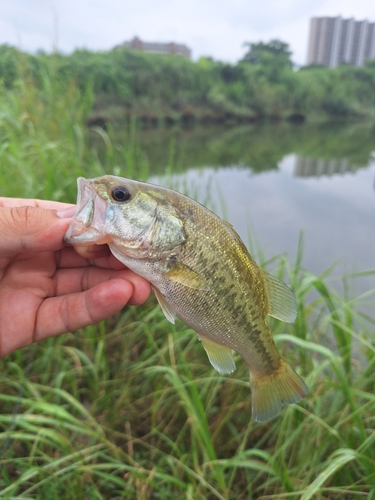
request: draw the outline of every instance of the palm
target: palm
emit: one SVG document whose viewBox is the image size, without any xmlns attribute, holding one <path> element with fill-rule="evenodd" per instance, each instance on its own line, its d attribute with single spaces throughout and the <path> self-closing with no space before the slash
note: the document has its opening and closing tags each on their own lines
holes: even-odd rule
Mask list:
<svg viewBox="0 0 375 500">
<path fill-rule="evenodd" d="M 27 250 L 16 252 L 17 245 L 14 238 L 6 238 L 0 249 L 0 355 L 4 355 L 32 342 L 68 331 L 72 331 L 97 322 L 112 315 L 128 302 L 132 304 L 139 304 L 147 298 L 150 290 L 149 284 L 119 263 L 109 252 L 107 247 L 95 248 L 91 251 L 92 259 L 88 259 L 78 254 L 73 248 L 64 246 L 62 237 L 70 220 L 59 220 L 60 227 L 53 226 L 53 232 L 59 233 L 51 237 L 57 240 L 57 250 L 50 250 L 47 246 L 53 246 L 53 242 L 44 235 L 38 236 L 32 244 L 22 242 L 17 246 Z"/>
</svg>

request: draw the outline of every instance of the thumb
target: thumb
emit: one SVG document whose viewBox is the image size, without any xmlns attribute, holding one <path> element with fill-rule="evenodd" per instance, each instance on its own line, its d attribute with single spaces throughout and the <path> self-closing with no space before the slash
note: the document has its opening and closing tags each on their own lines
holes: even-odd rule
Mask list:
<svg viewBox="0 0 375 500">
<path fill-rule="evenodd" d="M 37 207 L 27 206 L 20 207 L 0 207 L 0 255 L 4 256 L 9 255 L 14 255 L 23 251 L 55 251 L 64 247 L 63 237 L 69 225 L 71 219 L 65 219 L 59 218 L 54 210 L 49 210 Z"/>
</svg>

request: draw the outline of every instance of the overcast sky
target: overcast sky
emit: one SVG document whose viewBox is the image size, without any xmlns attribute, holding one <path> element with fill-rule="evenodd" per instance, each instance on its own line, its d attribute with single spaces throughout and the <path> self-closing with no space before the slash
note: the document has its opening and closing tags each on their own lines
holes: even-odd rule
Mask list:
<svg viewBox="0 0 375 500">
<path fill-rule="evenodd" d="M 244 42 L 268 41 L 276 37 L 288 43 L 293 53 L 292 60 L 298 64 L 306 64 L 309 18 L 315 16 L 340 16 L 375 21 L 375 0 L 0 0 L 0 44 L 7 43 L 32 53 L 40 49 L 49 52 L 55 48 L 67 54 L 77 48 L 86 48 L 90 50 L 109 50 L 114 46 L 137 35 L 144 41 L 178 42 L 187 44 L 192 50 L 193 60 L 203 55 L 224 61 L 235 62 L 245 53 Z"/>
</svg>

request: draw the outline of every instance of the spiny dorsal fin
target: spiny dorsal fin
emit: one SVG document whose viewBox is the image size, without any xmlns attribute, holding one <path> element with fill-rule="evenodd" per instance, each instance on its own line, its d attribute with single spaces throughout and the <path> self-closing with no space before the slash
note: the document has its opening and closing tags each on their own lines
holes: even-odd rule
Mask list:
<svg viewBox="0 0 375 500">
<path fill-rule="evenodd" d="M 216 343 L 206 337 L 202 337 L 201 335 L 198 335 L 207 354 L 210 362 L 215 369 L 221 374 L 228 374 L 233 372 L 236 368 L 233 356 L 231 349 L 225 346 Z"/>
<path fill-rule="evenodd" d="M 243 244 L 243 243 L 239 235 L 232 225 L 227 221 L 223 219 L 221 219 L 223 223 L 230 231 L 233 237 L 239 242 Z"/>
<path fill-rule="evenodd" d="M 175 324 L 175 320 L 176 316 L 174 312 L 171 308 L 167 302 L 164 297 L 158 289 L 154 287 L 152 287 L 153 290 L 160 306 L 167 320 L 171 322 L 173 324 Z"/>
<path fill-rule="evenodd" d="M 268 303 L 268 309 L 267 314 L 275 318 L 288 323 L 292 323 L 295 321 L 297 314 L 297 306 L 295 297 L 291 289 L 281 281 L 267 273 L 266 271 L 262 270 L 264 281 L 266 286 L 265 287 Z"/>
</svg>

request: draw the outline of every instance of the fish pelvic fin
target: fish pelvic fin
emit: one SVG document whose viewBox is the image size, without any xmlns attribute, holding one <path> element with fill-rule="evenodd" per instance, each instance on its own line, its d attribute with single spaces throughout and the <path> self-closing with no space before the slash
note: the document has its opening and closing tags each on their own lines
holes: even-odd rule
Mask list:
<svg viewBox="0 0 375 500">
<path fill-rule="evenodd" d="M 281 409 L 285 405 L 296 403 L 308 394 L 308 388 L 303 380 L 283 358 L 280 359 L 280 367 L 270 374 L 266 375 L 257 375 L 250 373 L 250 383 L 252 395 L 252 413 L 255 420 L 259 422 L 267 420 L 275 416 Z"/>
<path fill-rule="evenodd" d="M 167 320 L 173 324 L 175 324 L 176 315 L 164 297 L 158 289 L 154 287 L 152 287 L 153 290 L 160 306 Z"/>
<path fill-rule="evenodd" d="M 229 374 L 233 372 L 236 368 L 235 363 L 231 349 L 225 346 L 216 343 L 206 337 L 201 336 L 203 335 L 198 334 L 198 338 L 202 343 L 211 364 L 220 374 Z"/>
</svg>

